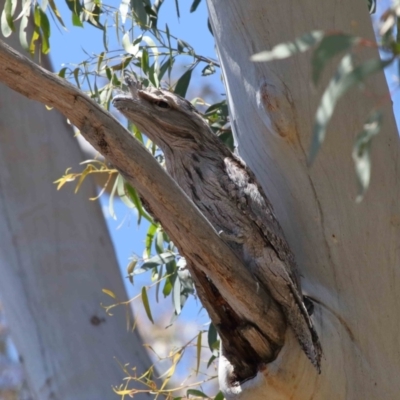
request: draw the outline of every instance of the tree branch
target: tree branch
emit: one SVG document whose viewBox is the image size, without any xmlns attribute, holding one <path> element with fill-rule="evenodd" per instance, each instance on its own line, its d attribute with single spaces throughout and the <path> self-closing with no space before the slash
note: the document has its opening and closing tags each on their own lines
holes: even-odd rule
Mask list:
<svg viewBox="0 0 400 400">
<path fill-rule="evenodd" d="M 269 340 L 283 345 L 286 326 L 277 307 L 268 294 L 258 286 L 251 274 L 219 236 L 211 225 L 172 179 L 162 168 L 146 149 L 123 128 L 114 117 L 94 102 L 89 97 L 66 81 L 38 66 L 5 44 L 0 41 L 0 81 L 25 96 L 56 108 L 68 118 L 81 132 L 84 137 L 123 174 L 127 181 L 137 189 L 149 204 L 153 212 L 189 262 L 199 293 L 207 308 L 214 323 L 221 333 L 223 321 L 230 317 L 226 307 L 235 313 L 231 327 L 222 334 L 224 346 L 233 365 L 244 372 L 239 374 L 239 378 L 243 379 L 256 372 L 257 366 L 261 361 L 271 361 L 276 357 L 277 348 L 271 349 Z M 204 293 L 210 293 L 210 279 L 217 290 L 223 304 L 215 304 L 215 299 L 205 299 Z"/>
</svg>

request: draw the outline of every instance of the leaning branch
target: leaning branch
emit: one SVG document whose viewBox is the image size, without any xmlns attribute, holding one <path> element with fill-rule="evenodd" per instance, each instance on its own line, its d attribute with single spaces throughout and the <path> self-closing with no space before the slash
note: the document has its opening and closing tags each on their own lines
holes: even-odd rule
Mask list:
<svg viewBox="0 0 400 400">
<path fill-rule="evenodd" d="M 282 336 L 282 325 L 278 329 L 269 317 L 272 309 L 270 296 L 260 288 L 245 267 L 221 239 L 216 231 L 174 181 L 161 167 L 151 155 L 113 116 L 68 82 L 45 70 L 0 41 L 0 81 L 25 96 L 57 109 L 69 119 L 89 142 L 120 171 L 128 182 L 136 188 L 146 200 L 155 215 L 185 256 L 208 278 L 202 282 L 207 285 L 207 279 L 211 280 L 224 299 L 240 318 L 254 325 L 266 337 L 275 337 L 278 342 Z M 262 351 L 256 346 L 266 346 L 257 337 L 249 342 L 249 337 L 241 343 L 244 348 L 249 348 L 253 351 Z M 202 284 L 199 279 L 196 284 Z"/>
</svg>

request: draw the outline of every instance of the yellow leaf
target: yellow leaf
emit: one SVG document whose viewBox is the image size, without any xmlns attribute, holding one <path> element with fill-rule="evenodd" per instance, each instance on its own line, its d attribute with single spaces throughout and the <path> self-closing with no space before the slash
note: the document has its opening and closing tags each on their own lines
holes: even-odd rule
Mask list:
<svg viewBox="0 0 400 400">
<path fill-rule="evenodd" d="M 102 291 L 104 293 L 115 299 L 117 299 L 116 295 L 110 290 L 106 289 L 103 288 Z"/>
</svg>

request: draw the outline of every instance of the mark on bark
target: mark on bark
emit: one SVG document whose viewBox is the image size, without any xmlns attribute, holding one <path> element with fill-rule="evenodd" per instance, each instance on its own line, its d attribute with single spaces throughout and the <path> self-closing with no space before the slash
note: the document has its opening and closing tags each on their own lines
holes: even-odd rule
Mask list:
<svg viewBox="0 0 400 400">
<path fill-rule="evenodd" d="M 259 94 L 261 102 L 265 111 L 270 119 L 271 125 L 271 129 L 281 137 L 288 141 L 293 142 L 296 136 L 295 132 L 294 115 L 292 106 L 287 88 L 283 86 L 279 88 L 272 84 L 267 83 L 263 83 L 260 88 Z"/>
<path fill-rule="evenodd" d="M 90 320 L 90 323 L 95 326 L 97 326 L 101 324 L 102 323 L 106 322 L 105 318 L 101 318 L 95 315 L 93 315 Z"/>
</svg>

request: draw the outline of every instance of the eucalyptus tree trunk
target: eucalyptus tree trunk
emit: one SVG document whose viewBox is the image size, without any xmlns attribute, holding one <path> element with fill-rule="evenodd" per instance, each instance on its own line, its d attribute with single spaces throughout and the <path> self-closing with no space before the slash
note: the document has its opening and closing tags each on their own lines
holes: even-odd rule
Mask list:
<svg viewBox="0 0 400 400">
<path fill-rule="evenodd" d="M 399 140 L 390 102 L 384 107 L 384 122 L 382 130 L 372 144 L 372 174 L 370 187 L 362 204 L 356 204 L 357 187 L 351 155 L 355 137 L 380 96 L 389 96 L 383 73 L 376 74 L 368 83 L 369 97 L 354 90 L 341 100 L 329 127 L 327 138 L 313 166 L 309 168 L 306 163 L 315 113 L 322 91 L 312 88 L 309 56 L 304 54 L 273 63 L 253 63 L 249 61 L 251 55 L 315 29 L 342 31 L 375 40 L 365 0 L 342 2 L 289 1 L 239 0 L 208 0 L 210 18 L 223 70 L 233 126 L 239 153 L 255 173 L 270 199 L 298 262 L 304 290 L 315 300 L 314 319 L 323 347 L 322 374 L 318 375 L 288 331 L 287 341 L 278 359 L 241 387 L 230 387 L 224 377 L 229 369 L 229 363 L 221 362 L 221 384 L 228 398 L 256 399 L 397 399 L 400 392 L 399 300 L 400 286 L 400 205 Z M 374 48 L 359 53 L 360 60 L 380 57 Z M 325 75 L 324 84 L 333 73 L 331 69 Z"/>
<path fill-rule="evenodd" d="M 121 301 L 127 299 L 114 251 L 99 203 L 87 200 L 97 194 L 93 183 L 89 178 L 76 196 L 71 187 L 58 192 L 53 182 L 63 174 L 67 167 L 78 165 L 83 159 L 73 132 L 63 116 L 54 110 L 48 111 L 42 104 L 28 99 L 1 84 L 0 94 L 0 294 L 12 335 L 24 366 L 33 396 L 37 399 L 112 399 L 118 396 L 112 392 L 112 385 L 120 385 L 125 375 L 118 363 L 124 364 L 128 362 L 137 366 L 140 372 L 152 365 L 138 334 L 127 331 L 126 311 L 122 306 L 116 309 L 112 318 L 106 316 L 101 304 L 113 300 L 102 292 L 102 288 L 111 289 Z M 11 41 L 17 48 L 18 36 L 12 35 Z M 45 58 L 42 63 L 49 69 L 49 61 Z M 138 394 L 138 400 L 151 397 Z"/>
</svg>

